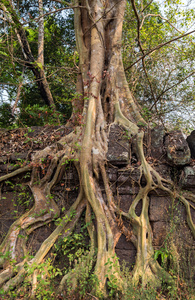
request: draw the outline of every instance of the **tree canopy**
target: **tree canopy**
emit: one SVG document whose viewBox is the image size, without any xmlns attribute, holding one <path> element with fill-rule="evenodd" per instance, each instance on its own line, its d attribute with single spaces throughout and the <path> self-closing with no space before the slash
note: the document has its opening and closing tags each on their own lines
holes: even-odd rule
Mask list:
<svg viewBox="0 0 195 300">
<path fill-rule="evenodd" d="M 192 5 L 184 4 L 180 1 L 173 1 L 160 4 L 153 1 L 149 4 L 144 2 L 128 1 L 124 20 L 122 49 L 124 65 L 127 70 L 127 78 L 132 92 L 142 108 L 143 115 L 150 121 L 155 123 L 162 122 L 168 126 L 182 127 L 186 131 L 192 130 L 193 126 L 194 90 L 194 34 L 193 30 L 194 10 Z M 68 2 L 64 5 L 59 1 L 43 1 L 44 25 L 44 69 L 56 107 L 60 114 L 61 121 L 65 122 L 70 116 L 71 110 L 71 101 L 75 96 L 76 92 L 75 88 L 78 59 L 78 53 L 76 49 L 73 19 L 73 11 L 68 9 Z M 37 81 L 30 68 L 24 65 L 24 54 L 10 17 L 6 19 L 6 11 L 2 8 L 0 21 L 1 31 L 0 53 L 1 57 L 1 76 L 0 80 L 2 113 L 4 102 L 9 103 L 13 111 L 14 102 L 17 98 L 17 122 L 14 123 L 14 119 L 10 114 L 10 124 L 5 122 L 0 125 L 6 127 L 20 121 L 20 125 L 32 125 L 34 117 L 26 120 L 27 112 L 31 106 L 30 112 L 35 104 L 35 116 L 38 111 L 37 104 L 40 108 L 46 105 L 37 85 Z M 14 4 L 18 14 L 18 18 L 22 25 L 33 55 L 36 59 L 38 52 L 39 10 L 38 1 L 19 1 Z M 44 120 L 40 120 L 40 124 L 44 124 Z"/>
</svg>

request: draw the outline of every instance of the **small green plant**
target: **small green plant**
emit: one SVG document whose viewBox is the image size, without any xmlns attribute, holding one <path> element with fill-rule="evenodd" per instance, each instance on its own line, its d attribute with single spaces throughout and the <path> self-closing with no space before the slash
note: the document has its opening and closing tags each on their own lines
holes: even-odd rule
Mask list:
<svg viewBox="0 0 195 300">
<path fill-rule="evenodd" d="M 18 184 L 18 186 L 20 189 L 20 190 L 17 196 L 17 204 L 25 208 L 26 209 L 28 209 L 30 205 L 30 204 L 33 200 L 31 195 L 27 186 L 22 186 Z"/>
<path fill-rule="evenodd" d="M 61 113 L 57 112 L 50 107 L 46 106 L 47 105 L 41 106 L 37 105 L 39 104 L 35 104 L 33 105 L 29 105 L 26 107 L 21 109 L 19 118 L 17 122 L 21 124 L 22 122 L 23 126 L 36 126 L 53 125 L 59 125 L 59 119 L 63 119 L 63 115 Z"/>
<path fill-rule="evenodd" d="M 119 273 L 120 271 L 118 267 L 119 266 L 118 262 L 118 258 L 115 254 L 112 258 L 112 259 L 109 258 L 107 262 L 104 264 L 107 266 L 107 270 L 108 274 L 106 274 L 106 277 L 109 278 L 108 282 L 107 282 L 109 290 L 109 295 L 111 298 L 118 293 L 118 287 L 117 280 L 114 274 L 113 273 L 112 269 L 115 268 L 113 269 L 117 270 L 117 268 Z M 110 272 L 110 276 L 108 275 Z"/>
<path fill-rule="evenodd" d="M 123 289 L 122 292 L 118 293 L 120 297 L 117 297 L 117 293 L 114 299 L 131 300 L 129 299 L 136 300 L 151 300 L 164 299 L 161 293 L 161 291 L 157 291 L 157 289 L 151 285 L 148 284 L 146 287 L 142 286 L 141 283 L 138 286 L 133 284 L 132 279 L 132 272 L 128 266 L 127 268 L 125 261 L 123 261 L 121 267 L 121 273 L 123 285 Z"/>
<path fill-rule="evenodd" d="M 11 106 L 9 103 L 2 103 L 4 104 L 0 105 L 0 128 L 9 128 L 7 127 L 11 128 L 13 125 L 14 120 L 14 116 L 12 115 Z"/>
<path fill-rule="evenodd" d="M 29 288 L 32 284 L 32 276 L 36 274 L 36 284 L 33 288 L 33 295 L 35 299 L 46 300 L 54 299 L 57 295 L 55 293 L 55 284 L 56 284 L 55 280 L 57 276 L 61 276 L 62 274 L 61 270 L 60 269 L 53 266 L 53 262 L 49 257 L 46 261 L 38 265 L 34 263 L 32 265 L 26 264 L 25 266 L 27 277 L 26 275 L 22 285 L 21 286 L 18 290 L 15 290 L 9 295 L 13 297 L 12 298 L 21 299 L 25 299 L 21 297 L 29 298 L 27 296 Z"/>
<path fill-rule="evenodd" d="M 86 251 L 83 255 L 76 260 L 75 261 L 75 265 L 73 271 L 68 274 L 67 283 L 67 288 L 68 296 L 72 296 L 76 295 L 78 300 L 79 299 L 84 299 L 86 298 L 82 298 L 89 292 L 96 295 L 95 296 L 99 298 L 97 299 L 102 299 L 103 295 L 100 291 L 95 288 L 98 287 L 98 280 L 97 276 L 93 273 L 94 264 L 95 260 L 95 255 L 94 257 L 89 259 L 90 255 L 90 251 Z M 74 286 L 74 290 L 72 290 L 73 286 L 75 283 L 75 277 L 76 279 L 76 286 Z"/>
<path fill-rule="evenodd" d="M 167 245 L 165 245 L 165 247 L 155 251 L 154 256 L 154 258 L 155 260 L 160 259 L 161 263 L 162 261 L 162 266 L 166 266 L 165 265 L 167 261 L 167 259 L 172 259 L 172 255 L 168 249 L 167 250 Z"/>
<path fill-rule="evenodd" d="M 55 245 L 55 249 L 57 254 L 60 256 L 68 259 L 68 267 L 71 267 L 74 261 L 78 259 L 84 254 L 88 247 L 85 240 L 87 233 L 88 232 L 84 231 L 85 227 L 83 226 L 81 229 L 81 233 L 74 232 L 74 233 L 69 236 L 59 239 L 58 243 L 56 244 Z"/>
<path fill-rule="evenodd" d="M 149 122 L 152 118 L 153 114 L 152 113 L 150 109 L 149 111 L 149 108 L 145 106 L 145 107 L 142 108 L 142 116 L 144 119 L 145 120 Z M 145 126 L 145 124 L 143 124 L 140 122 L 139 126 Z"/>
</svg>

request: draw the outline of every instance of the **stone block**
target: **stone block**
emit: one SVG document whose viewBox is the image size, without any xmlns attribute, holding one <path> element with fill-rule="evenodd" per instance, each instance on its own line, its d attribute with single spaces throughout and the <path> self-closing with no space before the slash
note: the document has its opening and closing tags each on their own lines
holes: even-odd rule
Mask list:
<svg viewBox="0 0 195 300">
<path fill-rule="evenodd" d="M 116 249 L 116 254 L 119 259 L 119 260 L 121 266 L 124 261 L 126 265 L 126 267 L 130 268 L 130 270 L 132 270 L 136 260 L 136 250 L 130 250 Z"/>
<path fill-rule="evenodd" d="M 117 169 L 113 168 L 107 168 L 106 171 L 108 178 L 110 182 L 116 182 L 117 180 Z"/>
<path fill-rule="evenodd" d="M 168 221 L 172 219 L 174 216 L 174 222 L 176 223 L 185 222 L 187 219 L 187 214 L 185 206 L 181 203 L 179 199 L 171 199 L 171 197 L 165 196 L 166 197 L 151 196 L 150 200 L 149 211 L 149 217 L 150 221 Z M 193 219 L 195 222 L 195 214 L 194 210 L 191 210 L 192 221 Z"/>
<path fill-rule="evenodd" d="M 116 249 L 131 250 L 135 250 L 136 252 L 136 249 L 132 242 L 128 241 L 127 240 L 124 234 L 122 234 L 116 246 Z"/>
<path fill-rule="evenodd" d="M 139 168 L 129 167 L 128 169 L 124 169 L 120 170 L 119 168 L 118 173 L 118 177 L 117 181 L 120 185 L 120 183 L 126 184 L 130 185 L 129 184 L 133 185 L 139 181 L 140 177 L 140 172 Z"/>
<path fill-rule="evenodd" d="M 167 222 L 161 221 L 157 221 L 159 222 L 151 222 L 151 224 L 153 232 L 153 246 L 157 246 L 158 247 L 162 246 L 165 239 L 167 235 L 167 232 L 168 226 Z"/>
<path fill-rule="evenodd" d="M 164 139 L 165 131 L 163 126 L 157 126 L 151 130 L 151 155 L 152 157 L 157 159 L 160 160 L 163 158 L 164 158 L 165 154 L 166 154 L 164 146 Z"/>
<path fill-rule="evenodd" d="M 185 166 L 183 170 L 180 177 L 180 184 L 183 189 L 185 189 L 189 190 L 194 189 L 195 191 L 195 166 Z"/>
<path fill-rule="evenodd" d="M 191 152 L 191 156 L 194 160 L 195 158 L 195 130 L 193 130 L 189 136 L 188 136 L 186 140 L 189 146 Z"/>
<path fill-rule="evenodd" d="M 133 187 L 126 185 L 122 186 L 124 185 L 119 185 L 121 186 L 117 186 L 118 193 L 121 195 L 136 195 L 138 193 L 139 189 L 138 187 Z"/>
<path fill-rule="evenodd" d="M 130 147 L 128 138 L 125 134 L 125 130 L 121 127 L 117 125 L 112 125 L 110 129 L 109 140 L 108 145 L 107 160 L 112 164 L 118 166 L 118 165 L 123 166 L 124 166 L 128 165 L 129 161 L 129 151 Z"/>
<path fill-rule="evenodd" d="M 191 231 L 186 221 L 184 222 L 180 222 L 176 224 L 176 228 L 175 231 L 176 235 L 175 240 L 176 240 L 176 244 L 178 244 L 178 248 L 182 251 L 182 248 L 192 249 L 195 250 L 195 239 L 194 239 Z"/>
<path fill-rule="evenodd" d="M 127 241 L 126 237 L 122 234 L 116 246 L 116 254 L 119 258 L 120 264 L 122 264 L 123 260 L 126 264 L 126 266 L 131 268 L 134 263 L 135 263 L 136 255 L 137 250 L 136 249 L 132 242 L 128 241 Z"/>
<path fill-rule="evenodd" d="M 123 211 L 127 213 L 128 212 L 131 205 L 136 196 L 137 195 L 128 195 L 124 194 L 126 195 L 119 195 L 119 197 L 115 197 L 115 200 L 117 204 L 120 208 Z M 142 201 L 140 200 L 135 209 L 135 214 L 136 212 L 137 216 L 140 216 L 142 209 Z"/>
<path fill-rule="evenodd" d="M 183 133 L 180 131 L 171 131 L 165 138 L 165 147 L 167 155 L 167 158 L 170 163 L 177 166 L 183 166 L 190 163 L 191 159 L 191 153 L 188 144 L 185 139 Z"/>
<path fill-rule="evenodd" d="M 120 195 L 119 198 L 115 197 L 116 201 L 116 202 L 121 210 L 125 212 L 128 212 L 131 204 L 134 198 L 132 195 L 128 195 L 124 194 L 126 195 Z"/>
<path fill-rule="evenodd" d="M 159 188 L 156 189 L 149 192 L 149 196 L 155 196 L 160 197 L 169 196 L 170 195 L 169 192 L 163 190 Z"/>
<path fill-rule="evenodd" d="M 158 163 L 160 164 L 154 166 L 153 168 L 158 172 L 161 177 L 167 180 L 171 180 L 171 169 L 169 165 L 161 163 Z"/>
<path fill-rule="evenodd" d="M 150 221 L 165 221 L 168 219 L 169 215 L 169 211 L 171 203 L 171 199 L 169 197 L 165 197 L 151 196 L 150 200 L 149 211 L 149 215 Z"/>
</svg>

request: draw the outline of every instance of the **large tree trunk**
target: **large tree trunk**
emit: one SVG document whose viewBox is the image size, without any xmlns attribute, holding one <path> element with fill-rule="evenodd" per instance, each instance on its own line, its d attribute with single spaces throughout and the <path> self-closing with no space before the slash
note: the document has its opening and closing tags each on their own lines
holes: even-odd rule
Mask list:
<svg viewBox="0 0 195 300">
<path fill-rule="evenodd" d="M 106 266 L 107 261 L 113 261 L 114 266 L 115 248 L 116 244 L 121 234 L 117 224 L 115 215 L 112 206 L 113 199 L 108 186 L 107 189 L 108 205 L 103 199 L 99 186 L 98 179 L 100 170 L 107 186 L 104 165 L 106 160 L 107 144 L 107 138 L 109 125 L 113 122 L 119 123 L 129 130 L 132 135 L 138 133 L 138 127 L 133 122 L 143 121 L 136 106 L 130 96 L 130 92 L 126 83 L 121 54 L 121 41 L 123 18 L 125 9 L 126 1 L 107 1 L 105 7 L 101 1 L 93 1 L 91 4 L 87 1 L 87 9 L 75 9 L 75 27 L 77 46 L 79 52 L 82 81 L 82 93 L 85 98 L 83 108 L 83 121 L 85 125 L 81 151 L 80 156 L 80 163 L 81 181 L 86 198 L 95 214 L 97 222 L 97 245 L 98 249 L 96 267 L 95 271 L 100 283 L 100 289 L 104 290 L 108 270 Z M 123 286 L 117 270 L 114 277 L 117 279 L 119 286 Z M 76 1 L 75 4 L 84 6 L 86 1 Z M 130 121 L 122 114 L 124 110 L 131 121 Z"/>
<path fill-rule="evenodd" d="M 100 106 L 104 120 L 108 124 L 114 121 L 121 123 L 129 128 L 130 124 L 129 120 L 135 123 L 140 123 L 145 124 L 133 99 L 128 86 L 125 75 L 122 61 L 121 50 L 122 27 L 126 1 L 107 1 L 104 7 L 103 1 L 94 1 L 90 5 L 88 1 L 76 1 L 75 4 L 84 6 L 87 2 L 87 9 L 75 9 L 75 28 L 77 47 L 79 54 L 81 75 L 78 77 L 80 82 L 82 77 L 82 83 L 78 92 L 82 92 L 86 100 L 84 104 L 85 109 L 92 98 L 96 104 L 96 110 L 99 115 L 98 106 Z M 131 124 L 133 133 L 137 132 L 136 126 Z M 122 114 L 129 118 L 128 121 Z"/>
<path fill-rule="evenodd" d="M 77 89 L 79 96 L 74 103 L 72 121 L 77 117 L 77 128 L 71 133 L 60 140 L 57 144 L 36 153 L 32 164 L 0 178 L 0 182 L 24 172 L 32 170 L 31 180 L 28 184 L 34 195 L 35 205 L 27 215 L 23 216 L 13 225 L 0 249 L 5 254 L 6 249 L 10 249 L 10 245 L 20 243 L 19 234 L 22 229 L 28 236 L 28 231 L 38 227 L 51 220 L 54 215 L 50 212 L 59 213 L 52 199 L 48 202 L 51 188 L 58 182 L 64 165 L 69 160 L 74 160 L 80 182 L 80 191 L 77 199 L 61 223 L 51 235 L 43 244 L 33 259 L 29 261 L 29 265 L 38 264 L 47 254 L 61 233 L 70 234 L 85 207 L 85 215 L 88 232 L 91 241 L 86 268 L 89 261 L 95 260 L 94 274 L 98 280 L 94 289 L 96 294 L 101 293 L 106 294 L 106 284 L 112 285 L 122 290 L 125 284 L 120 273 L 120 268 L 115 253 L 115 247 L 122 233 L 126 234 L 133 243 L 137 249 L 137 256 L 133 276 L 133 284 L 141 283 L 145 286 L 150 281 L 150 285 L 159 286 L 163 280 L 172 283 L 170 275 L 163 270 L 154 258 L 154 251 L 152 245 L 152 232 L 148 216 L 149 192 L 158 188 L 165 190 L 173 196 L 172 191 L 165 187 L 163 183 L 172 184 L 163 179 L 159 175 L 145 160 L 143 149 L 143 139 L 144 133 L 137 125 L 145 126 L 144 122 L 130 92 L 125 76 L 121 54 L 121 41 L 123 20 L 126 4 L 125 0 L 94 1 L 75 0 L 75 28 L 77 47 L 80 59 L 80 72 L 78 76 Z M 140 173 L 145 177 L 146 183 L 145 187 L 140 187 L 140 191 L 129 208 L 129 212 L 125 213 L 117 207 L 110 187 L 105 168 L 108 136 L 110 125 L 114 122 L 121 125 L 132 135 L 137 136 L 137 153 L 140 163 Z M 24 263 L 21 253 L 15 269 L 7 267 L 0 275 L 0 281 L 6 291 L 23 280 L 25 272 Z M 79 274 L 79 263 L 74 270 L 62 278 L 59 290 L 63 290 L 67 280 L 72 283 L 72 289 L 76 288 Z M 48 157 L 52 157 L 46 174 L 40 181 L 39 168 L 42 160 Z M 132 228 L 132 233 L 119 222 L 120 217 L 125 217 L 130 221 Z M 135 207 L 142 200 L 142 210 L 140 216 L 135 215 Z M 103 181 L 107 197 L 103 196 L 100 186 L 100 175 Z M 35 271 L 32 276 L 32 285 L 37 282 L 37 274 Z M 42 216 L 32 216 L 36 210 L 44 211 Z M 68 218 L 73 208 L 76 213 L 72 219 Z M 83 114 L 79 118 L 80 123 L 78 127 L 78 111 Z M 13 250 L 12 256 L 16 257 L 16 247 Z M 186 200 L 179 196 L 181 201 L 186 205 Z M 21 229 L 16 231 L 15 227 L 19 224 Z M 190 220 L 189 224 L 194 231 L 194 226 Z M 5 255 L 1 265 L 5 264 L 6 257 Z M 95 220 L 92 219 L 92 211 L 95 216 Z M 84 261 L 80 262 L 84 268 Z M 97 248 L 97 255 L 94 253 Z"/>
</svg>

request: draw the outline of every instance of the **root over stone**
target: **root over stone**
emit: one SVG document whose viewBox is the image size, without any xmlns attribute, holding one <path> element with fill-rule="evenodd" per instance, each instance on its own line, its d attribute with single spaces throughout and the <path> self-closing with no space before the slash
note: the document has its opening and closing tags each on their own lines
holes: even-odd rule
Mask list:
<svg viewBox="0 0 195 300">
<path fill-rule="evenodd" d="M 90 271 L 98 278 L 93 291 L 99 291 L 106 297 L 108 284 L 116 286 L 123 293 L 124 283 L 115 251 L 116 245 L 122 233 L 126 233 L 137 249 L 137 254 L 132 280 L 135 285 L 141 283 L 144 287 L 149 283 L 158 288 L 164 280 L 172 285 L 173 279 L 154 259 L 154 250 L 152 244 L 152 231 L 149 221 L 148 213 L 149 199 L 148 194 L 152 191 L 159 189 L 165 190 L 173 197 L 173 184 L 160 176 L 146 161 L 143 150 L 144 127 L 146 123 L 141 116 L 138 108 L 134 102 L 126 80 L 121 55 L 121 43 L 122 27 L 126 1 L 108 0 L 104 7 L 101 1 L 93 1 L 75 0 L 75 30 L 77 46 L 80 58 L 77 91 L 80 96 L 75 100 L 82 114 L 82 122 L 68 135 L 63 137 L 58 143 L 37 152 L 29 165 L 0 178 L 1 182 L 29 171 L 31 172 L 31 179 L 27 184 L 31 189 L 34 199 L 34 204 L 32 208 L 13 223 L 0 247 L 1 256 L 0 263 L 2 270 L 0 274 L 0 284 L 5 293 L 20 284 L 27 275 L 27 266 L 34 267 L 34 271 L 31 275 L 31 287 L 32 295 L 36 295 L 38 273 L 36 268 L 49 254 L 51 249 L 61 235 L 66 236 L 71 234 L 82 213 L 85 212 L 85 219 L 90 241 L 90 248 L 86 262 L 77 262 L 74 269 L 62 277 L 59 286 L 59 292 L 64 290 L 68 279 L 71 284 L 73 290 L 77 288 L 79 263 L 88 265 L 90 261 L 96 260 Z M 129 207 L 129 211 L 125 212 L 120 209 L 115 202 L 106 172 L 106 155 L 108 148 L 108 138 L 110 125 L 114 123 L 119 124 L 128 131 L 129 136 L 137 136 L 137 156 L 140 162 L 140 172 L 145 178 L 146 184 L 143 188 L 140 184 L 139 192 Z M 59 182 L 64 170 L 64 165 L 68 164 L 70 160 L 74 162 L 78 174 L 80 187 L 77 199 L 63 216 L 57 227 L 43 243 L 33 258 L 27 256 L 26 239 L 35 229 L 51 222 L 60 215 L 59 208 L 51 196 L 51 189 Z M 176 195 L 185 206 L 187 211 L 189 227 L 195 236 L 195 231 L 187 198 Z M 49 154 L 51 158 L 44 178 L 40 176 L 40 164 Z M 129 219 L 132 229 L 132 233 L 119 222 L 121 218 Z M 140 201 L 142 201 L 142 208 L 140 216 L 136 215 L 135 208 Z M 78 107 L 73 106 L 72 123 L 77 113 Z M 104 195 L 100 186 L 100 176 L 103 181 L 105 193 Z M 10 256 L 5 255 L 9 252 L 14 263 L 10 264 Z M 137 123 L 142 124 L 142 130 L 138 127 Z M 21 239 L 21 234 L 25 237 Z"/>
</svg>

